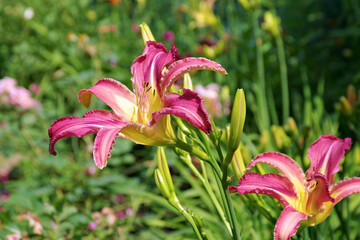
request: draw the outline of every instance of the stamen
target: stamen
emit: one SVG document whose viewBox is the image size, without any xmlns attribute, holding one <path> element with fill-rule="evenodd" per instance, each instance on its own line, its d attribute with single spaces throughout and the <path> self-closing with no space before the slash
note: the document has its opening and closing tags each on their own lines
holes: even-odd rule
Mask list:
<svg viewBox="0 0 360 240">
<path fill-rule="evenodd" d="M 310 181 L 308 188 L 307 186 L 308 192 L 312 193 L 310 192 L 313 192 L 315 190 L 318 184 L 319 183 L 315 180 L 311 180 L 311 183 Z"/>
</svg>

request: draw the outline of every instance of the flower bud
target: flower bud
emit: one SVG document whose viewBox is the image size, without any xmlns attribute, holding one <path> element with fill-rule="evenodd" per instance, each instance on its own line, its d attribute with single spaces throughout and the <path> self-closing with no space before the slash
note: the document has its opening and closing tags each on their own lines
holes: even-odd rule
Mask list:
<svg viewBox="0 0 360 240">
<path fill-rule="evenodd" d="M 353 110 L 353 109 L 350 103 L 347 98 L 346 99 L 343 95 L 341 98 L 340 96 L 340 101 L 341 111 L 344 115 L 349 116 L 352 114 Z"/>
<path fill-rule="evenodd" d="M 230 127 L 230 134 L 228 144 L 228 151 L 230 151 L 235 152 L 235 151 L 239 146 L 241 137 L 243 130 L 246 114 L 246 106 L 245 97 L 243 89 L 238 89 L 235 96 L 234 104 L 232 110 L 231 120 Z"/>
<path fill-rule="evenodd" d="M 146 44 L 146 42 L 149 41 L 155 41 L 155 39 L 149 27 L 146 23 L 141 23 L 139 27 L 140 27 L 141 33 L 144 43 L 145 46 Z"/>
<path fill-rule="evenodd" d="M 291 144 L 291 140 L 286 134 L 284 130 L 281 126 L 271 126 L 271 132 L 276 145 L 279 150 L 283 150 L 289 148 Z"/>
<path fill-rule="evenodd" d="M 291 136 L 293 137 L 297 137 L 299 133 L 298 130 L 297 125 L 295 121 L 292 117 L 289 117 L 287 121 L 287 123 L 284 128 L 287 133 Z"/>
<path fill-rule="evenodd" d="M 193 86 L 191 78 L 189 74 L 190 73 L 185 73 L 183 77 L 183 88 L 185 88 L 193 91 Z"/>
<path fill-rule="evenodd" d="M 161 176 L 166 183 L 166 185 L 168 189 L 171 193 L 175 192 L 174 187 L 169 169 L 166 158 L 165 152 L 163 147 L 158 147 L 157 152 L 157 156 L 158 168 L 161 174 Z"/>
<path fill-rule="evenodd" d="M 159 169 L 155 169 L 155 174 L 154 172 L 155 178 L 155 182 L 162 195 L 167 199 L 169 199 L 171 195 L 170 192 L 170 191 L 164 179 L 160 170 Z"/>
<path fill-rule="evenodd" d="M 347 91 L 347 98 L 349 102 L 352 105 L 350 106 L 354 106 L 356 102 L 356 91 L 353 85 L 349 85 Z"/>
<path fill-rule="evenodd" d="M 252 11 L 258 9 L 260 6 L 260 0 L 239 0 L 240 3 L 246 11 Z"/>
<path fill-rule="evenodd" d="M 198 228 L 200 229 L 204 228 L 205 223 L 203 217 L 200 217 L 194 213 L 191 213 L 191 215 L 195 222 Z"/>
<path fill-rule="evenodd" d="M 268 32 L 274 37 L 279 36 L 280 34 L 280 22 L 281 22 L 280 18 L 279 18 L 272 13 L 268 11 L 266 11 L 264 15 L 264 21 L 261 26 L 264 30 Z"/>
</svg>

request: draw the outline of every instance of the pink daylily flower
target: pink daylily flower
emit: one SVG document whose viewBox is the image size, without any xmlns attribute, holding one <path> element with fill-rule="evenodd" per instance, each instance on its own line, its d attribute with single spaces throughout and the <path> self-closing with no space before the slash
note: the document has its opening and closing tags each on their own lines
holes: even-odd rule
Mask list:
<svg viewBox="0 0 360 240">
<path fill-rule="evenodd" d="M 93 156 L 97 167 L 102 168 L 106 166 L 108 158 L 116 137 L 127 138 L 139 144 L 148 145 L 170 145 L 175 144 L 176 137 L 171 125 L 169 114 L 179 117 L 208 134 L 212 129 L 208 116 L 203 104 L 203 100 L 194 92 L 185 88 L 182 95 L 168 91 L 174 82 L 185 73 L 202 69 L 212 70 L 224 74 L 228 73 L 217 63 L 204 58 L 187 58 L 176 61 L 177 48 L 174 44 L 168 52 L 163 44 L 148 40 L 142 55 L 135 59 L 131 67 L 133 93 L 124 85 L 114 79 L 101 79 L 92 88 L 79 90 L 78 99 L 84 106 L 89 106 L 92 94 L 96 96 L 110 106 L 114 112 L 103 110 L 93 110 L 86 113 L 82 118 L 66 116 L 55 121 L 49 129 L 49 136 L 50 140 L 49 149 L 50 154 L 56 155 L 54 148 L 55 143 L 60 139 L 72 136 L 81 137 L 88 134 L 97 133 L 94 143 Z"/>
<path fill-rule="evenodd" d="M 247 172 L 241 178 L 238 186 L 230 186 L 228 190 L 232 193 L 237 192 L 240 194 L 253 193 L 265 194 L 275 198 L 285 207 L 277 221 L 274 232 L 274 239 L 279 240 L 287 239 L 296 234 L 300 222 L 305 225 L 312 226 L 324 221 L 329 215 L 333 207 L 340 201 L 346 197 L 356 193 L 360 193 L 360 177 L 355 177 L 343 180 L 334 184 L 334 176 L 340 169 L 339 162 L 345 156 L 345 151 L 350 149 L 351 145 L 351 138 L 346 138 L 343 140 L 330 135 L 322 136 L 309 147 L 308 156 L 311 161 L 311 165 L 305 174 L 298 164 L 288 156 L 280 153 L 265 153 L 260 155 L 251 161 L 247 167 L 247 171 L 257 164 L 267 164 L 277 169 L 283 175 L 272 173 L 262 175 L 257 173 Z"/>
</svg>

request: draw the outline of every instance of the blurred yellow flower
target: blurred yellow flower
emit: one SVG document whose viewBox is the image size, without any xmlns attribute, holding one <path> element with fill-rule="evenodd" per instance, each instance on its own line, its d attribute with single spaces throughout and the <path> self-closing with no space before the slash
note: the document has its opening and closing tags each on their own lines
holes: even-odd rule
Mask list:
<svg viewBox="0 0 360 240">
<path fill-rule="evenodd" d="M 260 0 L 239 0 L 240 3 L 246 11 L 252 11 L 259 8 L 260 6 Z"/>
<path fill-rule="evenodd" d="M 91 10 L 87 12 L 87 18 L 91 20 L 95 20 L 96 18 L 96 12 L 92 10 Z"/>
<path fill-rule="evenodd" d="M 76 42 L 78 38 L 76 34 L 72 31 L 70 31 L 66 36 L 67 41 L 74 42 Z"/>
<path fill-rule="evenodd" d="M 278 36 L 280 33 L 280 22 L 281 22 L 280 18 L 279 18 L 272 13 L 268 11 L 266 11 L 264 15 L 264 21 L 261 26 L 265 31 L 267 31 L 274 37 Z"/>
<path fill-rule="evenodd" d="M 190 25 L 192 27 L 198 27 L 200 28 L 208 26 L 215 26 L 217 23 L 217 19 L 215 15 L 214 16 L 213 8 L 215 1 L 216 0 L 204 0 L 199 2 L 199 5 L 198 10 L 192 11 L 191 15 L 193 16 L 194 22 L 191 22 Z"/>
</svg>

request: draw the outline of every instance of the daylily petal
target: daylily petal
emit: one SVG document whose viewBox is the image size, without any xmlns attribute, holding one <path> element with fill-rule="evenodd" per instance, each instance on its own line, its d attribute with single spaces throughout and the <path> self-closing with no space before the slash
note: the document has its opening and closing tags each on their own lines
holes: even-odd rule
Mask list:
<svg viewBox="0 0 360 240">
<path fill-rule="evenodd" d="M 79 138 L 83 137 L 85 135 L 99 132 L 102 128 L 117 128 L 121 127 L 126 124 L 118 118 L 114 113 L 108 111 L 102 110 L 94 110 L 84 114 L 83 118 L 73 117 L 67 116 L 56 120 L 50 127 L 48 132 L 50 141 L 49 148 L 49 152 L 54 155 L 56 155 L 54 148 L 55 143 L 59 140 L 66 137 L 75 136 Z"/>
<path fill-rule="evenodd" d="M 131 67 L 131 72 L 133 75 L 132 79 L 134 91 L 136 91 L 141 94 L 148 90 L 149 86 L 147 84 L 154 88 L 160 93 L 160 81 L 162 72 L 165 67 L 174 61 L 177 53 L 177 49 L 175 45 L 172 45 L 172 47 L 168 52 L 162 43 L 158 43 L 153 41 L 147 41 L 143 54 L 136 58 L 133 63 Z"/>
<path fill-rule="evenodd" d="M 259 155 L 249 163 L 246 170 L 249 170 L 257 164 L 261 163 L 262 164 L 266 164 L 271 166 L 275 168 L 279 171 L 291 181 L 294 185 L 297 191 L 300 195 L 304 195 L 304 185 L 306 180 L 305 175 L 303 171 L 299 165 L 294 160 L 287 156 L 283 154 L 275 152 L 268 152 Z"/>
<path fill-rule="evenodd" d="M 295 235 L 299 226 L 301 221 L 306 220 L 307 217 L 306 214 L 299 212 L 296 210 L 291 206 L 287 206 L 283 211 L 277 221 L 274 232 L 274 239 L 277 240 L 289 240 L 291 236 Z"/>
<path fill-rule="evenodd" d="M 334 179 L 334 174 L 340 170 L 339 162 L 343 158 L 345 154 L 345 150 L 349 150 L 351 146 L 351 138 L 346 138 L 343 140 L 335 137 L 331 135 L 323 135 L 309 147 L 308 152 L 308 156 L 311 160 L 311 164 L 309 168 L 306 173 L 306 176 L 309 177 L 315 173 L 319 173 L 324 175 L 329 183 L 330 186 L 332 186 Z"/>
<path fill-rule="evenodd" d="M 183 96 L 176 93 L 166 93 L 163 98 L 163 108 L 159 111 L 153 113 L 152 117 L 152 121 L 150 125 L 157 121 L 163 116 L 169 114 L 179 117 L 193 125 L 197 128 L 208 134 L 212 131 L 212 126 L 209 120 L 208 114 L 203 104 L 203 99 L 196 93 L 192 91 L 187 89 L 183 89 Z"/>
<path fill-rule="evenodd" d="M 355 177 L 353 178 L 346 179 L 336 183 L 331 191 L 331 196 L 336 199 L 335 200 L 334 205 L 346 197 L 356 193 L 360 193 L 360 179 L 359 177 Z"/>
<path fill-rule="evenodd" d="M 289 205 L 289 204 L 293 204 L 296 199 L 297 201 L 297 196 L 292 183 L 285 177 L 278 174 L 271 173 L 262 175 L 257 173 L 250 172 L 244 174 L 240 180 L 238 186 L 233 186 L 229 187 L 230 193 L 238 192 L 239 194 L 254 193 L 261 194 L 265 194 L 271 196 L 275 198 L 285 207 Z"/>
<path fill-rule="evenodd" d="M 306 203 L 306 213 L 314 216 L 309 220 L 311 225 L 313 224 L 317 224 L 324 220 L 327 216 L 322 216 L 321 220 L 318 218 L 320 213 L 322 213 L 326 210 L 325 207 L 324 203 L 329 202 L 334 202 L 334 200 L 330 195 L 328 188 L 328 183 L 325 177 L 321 174 L 316 174 L 306 181 L 308 181 L 307 187 L 308 195 L 308 199 Z"/>
<path fill-rule="evenodd" d="M 169 145 L 174 144 L 175 135 L 171 127 L 169 129 L 170 121 L 170 115 L 162 118 L 151 127 L 147 127 L 141 124 L 133 123 L 128 123 L 120 132 L 120 136 L 126 138 L 130 139 L 136 143 L 144 145 L 161 146 Z"/>
<path fill-rule="evenodd" d="M 110 156 L 110 152 L 112 149 L 113 144 L 115 144 L 115 137 L 116 137 L 120 136 L 118 134 L 121 129 L 122 128 L 102 128 L 97 134 L 94 143 L 93 155 L 96 166 L 101 169 L 105 167 L 107 163 L 107 160 Z"/>
<path fill-rule="evenodd" d="M 78 96 L 79 101 L 85 106 L 87 107 L 89 106 L 92 94 L 96 95 L 100 99 L 113 109 L 117 116 L 123 121 L 128 121 L 135 120 L 131 118 L 136 117 L 136 109 L 137 109 L 135 96 L 126 86 L 115 80 L 106 78 L 100 80 L 92 87 L 88 89 L 83 89 L 79 91 Z"/>
<path fill-rule="evenodd" d="M 210 70 L 218 72 L 224 75 L 227 74 L 226 70 L 222 68 L 223 67 L 219 64 L 213 61 L 209 60 L 205 58 L 194 58 L 190 57 L 180 60 L 179 60 L 171 64 L 168 69 L 164 72 L 163 76 L 161 79 L 161 96 L 170 89 L 170 88 L 177 79 L 185 73 L 197 70 Z"/>
</svg>

